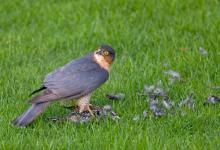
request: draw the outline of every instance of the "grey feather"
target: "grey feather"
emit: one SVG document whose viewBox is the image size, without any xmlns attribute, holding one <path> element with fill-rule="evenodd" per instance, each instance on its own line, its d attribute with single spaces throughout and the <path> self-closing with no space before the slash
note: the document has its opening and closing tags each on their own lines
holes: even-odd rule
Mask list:
<svg viewBox="0 0 220 150">
<path fill-rule="evenodd" d="M 14 126 L 24 127 L 31 123 L 32 121 L 44 111 L 49 104 L 51 102 L 46 102 L 44 103 L 32 104 L 32 106 L 25 112 L 23 114 L 12 121 L 12 124 L 16 125 Z"/>
<path fill-rule="evenodd" d="M 88 55 L 82 58 L 75 60 L 56 70 L 50 73 L 45 77 L 44 84 L 45 87 L 50 90 L 57 95 L 58 95 L 63 98 L 77 98 L 87 94 L 91 92 L 97 88 L 107 80 L 109 75 L 107 71 L 99 66 L 92 58 L 91 54 Z"/>
</svg>

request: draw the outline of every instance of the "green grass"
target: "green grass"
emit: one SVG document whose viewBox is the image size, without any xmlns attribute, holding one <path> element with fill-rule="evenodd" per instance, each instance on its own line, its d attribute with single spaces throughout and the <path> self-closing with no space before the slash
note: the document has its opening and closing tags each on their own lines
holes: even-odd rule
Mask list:
<svg viewBox="0 0 220 150">
<path fill-rule="evenodd" d="M 122 0 L 82 1 L 78 0 L 74 1 L 46 1 L 40 0 L 36 1 L 20 0 L 8 1 L 0 0 L 0 149 L 16 149 L 20 148 L 45 149 L 152 149 L 220 149 L 220 105 L 204 107 L 203 102 L 209 94 L 219 95 L 220 90 L 212 90 L 208 86 L 220 85 L 220 2 L 216 0 L 191 0 L 181 1 L 177 0 L 145 1 Z M 92 103 L 96 105 L 112 104 L 114 109 L 121 117 L 119 122 L 107 120 L 80 125 L 76 125 L 71 123 L 53 124 L 46 121 L 47 117 L 68 112 L 57 104 L 53 105 L 29 127 L 25 129 L 16 128 L 10 124 L 11 120 L 25 110 L 29 106 L 27 102 L 28 94 L 40 86 L 44 77 L 47 73 L 71 60 L 87 53 L 103 43 L 107 43 L 113 46 L 117 53 L 116 60 L 112 67 L 109 81 L 93 94 Z M 146 99 L 136 94 L 143 90 L 144 84 L 155 84 L 160 79 L 165 87 L 170 89 L 169 94 L 173 101 L 177 102 L 191 93 L 195 92 L 196 107 L 194 111 L 188 111 L 187 116 L 169 116 L 156 119 L 152 117 L 135 122 L 131 119 L 137 114 L 141 114 L 147 107 Z M 162 73 L 168 69 L 172 69 L 181 73 L 183 82 L 176 83 L 172 86 L 168 87 L 168 78 Z M 109 102 L 104 95 L 110 92 L 121 92 L 126 94 L 126 100 L 118 102 Z M 208 56 L 201 56 L 197 50 L 201 46 L 208 50 Z M 168 67 L 163 67 L 164 63 L 168 63 Z M 180 49 L 187 49 L 185 52 Z"/>
</svg>

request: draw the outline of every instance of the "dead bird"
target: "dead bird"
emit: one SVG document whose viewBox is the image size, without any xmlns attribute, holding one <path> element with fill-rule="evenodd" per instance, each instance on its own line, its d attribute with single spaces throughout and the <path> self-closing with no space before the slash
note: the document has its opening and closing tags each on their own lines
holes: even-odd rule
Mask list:
<svg viewBox="0 0 220 150">
<path fill-rule="evenodd" d="M 106 94 L 106 97 L 111 100 L 123 100 L 125 98 L 125 94 L 123 93 L 119 93 L 115 94 Z"/>
<path fill-rule="evenodd" d="M 94 115 L 94 116 L 88 111 L 87 111 L 80 113 L 76 111 L 72 112 L 71 112 L 67 115 L 59 117 L 52 117 L 48 118 L 50 121 L 57 122 L 69 121 L 75 123 L 86 123 L 96 118 L 98 119 L 105 118 L 109 118 L 109 117 L 113 120 L 117 120 L 121 118 L 112 110 L 112 109 L 111 105 L 106 105 L 102 107 L 93 106 L 92 109 L 91 109 Z M 72 108 L 71 110 L 73 110 Z"/>
<path fill-rule="evenodd" d="M 80 114 L 81 113 L 76 112 L 72 112 L 67 116 L 67 120 L 75 123 L 86 123 L 90 121 L 92 119 L 91 114 L 84 112 Z"/>
<path fill-rule="evenodd" d="M 205 103 L 204 101 L 204 105 L 211 104 L 213 104 L 220 103 L 220 98 L 214 95 L 209 95 L 206 101 Z"/>
</svg>

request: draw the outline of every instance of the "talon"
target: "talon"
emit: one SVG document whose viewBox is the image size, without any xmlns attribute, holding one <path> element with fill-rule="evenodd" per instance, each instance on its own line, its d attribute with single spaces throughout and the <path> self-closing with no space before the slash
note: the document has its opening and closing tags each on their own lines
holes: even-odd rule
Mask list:
<svg viewBox="0 0 220 150">
<path fill-rule="evenodd" d="M 79 111 L 77 112 L 81 113 L 87 111 L 91 114 L 91 116 L 95 117 L 94 113 L 93 112 L 90 107 L 92 107 L 92 105 L 91 104 L 88 104 L 84 105 L 79 105 L 78 108 Z"/>
<path fill-rule="evenodd" d="M 90 110 L 90 106 L 93 106 L 91 104 L 87 106 L 87 110 L 88 110 L 92 117 L 96 117 L 95 116 L 91 109 Z"/>
</svg>

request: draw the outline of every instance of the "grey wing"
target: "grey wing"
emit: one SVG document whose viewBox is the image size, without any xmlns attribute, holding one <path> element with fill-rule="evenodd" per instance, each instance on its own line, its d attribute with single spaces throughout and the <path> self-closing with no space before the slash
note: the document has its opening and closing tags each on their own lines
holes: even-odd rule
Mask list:
<svg viewBox="0 0 220 150">
<path fill-rule="evenodd" d="M 76 61 L 71 62 L 63 67 L 58 69 L 51 73 L 47 75 L 44 81 L 44 86 L 48 89 L 50 90 L 61 98 L 76 97 L 76 98 L 87 94 L 91 92 L 97 88 L 105 82 L 108 78 L 108 72 L 100 67 L 99 65 L 89 59 L 85 58 L 87 59 L 80 59 L 80 61 L 74 62 Z"/>
<path fill-rule="evenodd" d="M 76 73 L 72 75 L 68 75 L 60 79 L 55 80 L 51 80 L 47 82 L 45 82 L 45 86 L 54 93 L 58 95 L 63 98 L 74 97 L 74 96 L 79 97 L 83 95 L 85 95 L 91 92 L 97 88 L 105 82 L 108 78 L 108 72 L 103 69 L 99 68 L 101 69 L 96 69 L 88 71 L 80 72 Z"/>
</svg>

